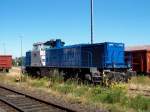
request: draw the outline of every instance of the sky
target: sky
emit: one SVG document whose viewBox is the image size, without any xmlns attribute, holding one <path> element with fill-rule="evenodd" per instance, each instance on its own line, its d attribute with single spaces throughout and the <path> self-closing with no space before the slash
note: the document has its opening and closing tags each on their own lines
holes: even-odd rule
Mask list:
<svg viewBox="0 0 150 112">
<path fill-rule="evenodd" d="M 83 43 L 90 43 L 90 0 L 0 0 L 0 54 L 10 54 L 14 57 L 19 57 L 21 54 L 21 39 L 22 37 L 23 54 L 24 56 L 26 51 L 32 49 L 32 44 L 36 42 L 40 42 L 45 41 L 52 39 L 60 38 L 68 45 Z M 125 43 L 126 46 L 137 45 L 143 45 L 150 44 L 150 0 L 94 0 L 94 43 L 109 42 L 120 42 Z"/>
</svg>

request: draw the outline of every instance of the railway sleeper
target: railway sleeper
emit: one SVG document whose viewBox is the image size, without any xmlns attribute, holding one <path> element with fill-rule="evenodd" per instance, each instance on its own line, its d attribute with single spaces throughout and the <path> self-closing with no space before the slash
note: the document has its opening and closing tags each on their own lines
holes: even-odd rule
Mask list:
<svg viewBox="0 0 150 112">
<path fill-rule="evenodd" d="M 28 108 L 33 107 L 40 107 L 44 105 L 40 104 L 33 104 L 27 105 L 29 104 L 23 105 L 18 104 L 18 106 L 25 108 L 28 107 L 26 108 L 30 107 Z"/>
<path fill-rule="evenodd" d="M 43 108 L 39 107 L 35 107 L 37 108 L 20 108 L 22 109 L 26 112 L 30 112 L 29 111 L 33 112 L 34 111 L 38 112 L 39 111 L 44 112 L 44 110 L 49 110 L 51 108 L 47 107 L 41 107 Z"/>
<path fill-rule="evenodd" d="M 39 105 L 31 105 L 29 106 L 21 106 L 22 109 L 36 109 L 39 108 L 37 109 L 41 108 L 39 109 L 49 108 L 47 106 Z"/>
<path fill-rule="evenodd" d="M 28 102 L 26 101 L 11 101 L 10 99 L 10 102 L 12 102 L 17 105 L 19 105 L 21 103 L 19 102 L 27 104 L 28 103 L 34 105 L 32 104 L 36 104 L 36 103 L 32 101 L 33 102 L 29 101 Z"/>
<path fill-rule="evenodd" d="M 38 105 L 35 103 L 36 104 L 32 103 L 22 103 L 20 104 L 16 104 L 19 106 L 27 106 L 34 105 Z"/>
</svg>

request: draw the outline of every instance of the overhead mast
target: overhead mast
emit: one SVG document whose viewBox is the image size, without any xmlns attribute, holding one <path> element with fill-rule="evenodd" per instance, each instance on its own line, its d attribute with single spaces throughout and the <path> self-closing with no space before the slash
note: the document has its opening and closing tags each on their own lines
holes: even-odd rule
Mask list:
<svg viewBox="0 0 150 112">
<path fill-rule="evenodd" d="M 93 29 L 93 0 L 90 0 L 91 4 L 90 2 L 91 8 L 91 44 L 93 44 L 93 32 L 94 34 Z"/>
</svg>

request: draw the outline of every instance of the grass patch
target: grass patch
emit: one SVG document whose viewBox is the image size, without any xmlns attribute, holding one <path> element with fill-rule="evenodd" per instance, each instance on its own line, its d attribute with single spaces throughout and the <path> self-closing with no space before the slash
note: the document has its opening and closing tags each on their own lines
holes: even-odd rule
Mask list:
<svg viewBox="0 0 150 112">
<path fill-rule="evenodd" d="M 105 88 L 95 87 L 91 89 L 91 96 L 90 94 L 91 101 L 95 102 L 99 102 L 112 104 L 117 103 L 122 103 L 122 100 L 123 102 L 126 98 L 126 93 L 123 89 L 119 88 L 107 88 L 107 89 Z"/>
<path fill-rule="evenodd" d="M 146 85 L 150 86 L 150 77 L 142 75 L 139 76 L 135 77 L 133 77 L 129 82 L 129 84 L 137 84 Z"/>
<path fill-rule="evenodd" d="M 85 95 L 85 93 L 86 95 L 89 89 L 89 87 L 85 86 L 78 86 L 78 87 L 74 89 L 73 93 L 75 97 L 80 97 Z"/>
<path fill-rule="evenodd" d="M 150 98 L 146 98 L 140 95 L 139 95 L 135 97 L 130 99 L 129 100 L 128 106 L 132 108 L 133 108 L 139 112 L 150 112 Z"/>
<path fill-rule="evenodd" d="M 31 86 L 36 87 L 44 87 L 46 84 L 45 80 L 41 79 L 38 80 L 38 81 L 34 79 L 30 82 L 30 84 Z"/>
<path fill-rule="evenodd" d="M 57 86 L 54 88 L 54 89 L 59 92 L 64 94 L 68 94 L 73 92 L 73 86 L 72 85 L 62 84 Z"/>
<path fill-rule="evenodd" d="M 119 85 L 115 85 L 109 88 L 105 88 L 100 86 L 86 85 L 81 84 L 79 85 L 77 81 L 73 80 L 69 80 L 66 82 L 63 81 L 63 77 L 58 77 L 55 75 L 51 77 L 47 78 L 46 77 L 38 79 L 32 78 L 27 75 L 26 75 L 24 76 L 23 77 L 23 82 L 18 82 L 21 84 L 22 83 L 24 84 L 25 82 L 26 86 L 28 86 L 38 88 L 42 88 L 56 92 L 63 96 L 66 99 L 72 97 L 71 102 L 77 102 L 93 105 L 102 106 L 99 108 L 105 107 L 111 110 L 111 112 L 149 112 L 150 110 L 150 98 L 146 98 L 142 96 L 139 95 L 134 97 L 130 96 L 130 98 L 127 94 L 127 89 L 126 85 L 123 84 Z M 150 79 L 147 77 L 141 76 L 139 77 L 134 77 L 129 83 L 149 85 L 150 83 Z M 8 83 L 19 83 L 17 82 L 15 82 L 15 77 L 5 76 L 0 76 L 0 81 L 4 81 Z"/>
</svg>

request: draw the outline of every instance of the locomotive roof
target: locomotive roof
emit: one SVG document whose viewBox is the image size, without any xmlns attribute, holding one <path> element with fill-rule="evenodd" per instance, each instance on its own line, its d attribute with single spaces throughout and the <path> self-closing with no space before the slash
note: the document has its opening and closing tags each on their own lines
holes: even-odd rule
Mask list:
<svg viewBox="0 0 150 112">
<path fill-rule="evenodd" d="M 68 45 L 61 48 L 69 48 L 78 47 L 91 46 L 97 45 L 108 44 L 116 44 L 121 45 L 119 44 L 124 45 L 123 43 L 119 43 L 111 42 L 104 42 L 102 43 L 87 44 L 82 44 Z M 59 48 L 51 48 L 54 49 L 61 49 Z"/>
<path fill-rule="evenodd" d="M 88 44 L 89 43 L 85 44 L 78 44 L 65 46 L 63 47 L 73 47 L 76 46 L 74 47 L 79 46 L 84 46 L 95 45 L 108 44 L 119 44 L 117 45 L 122 44 L 124 43 L 120 43 L 110 42 L 102 42 L 104 43 L 100 43 Z"/>
</svg>

